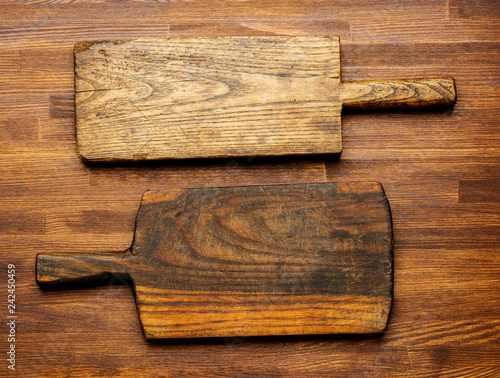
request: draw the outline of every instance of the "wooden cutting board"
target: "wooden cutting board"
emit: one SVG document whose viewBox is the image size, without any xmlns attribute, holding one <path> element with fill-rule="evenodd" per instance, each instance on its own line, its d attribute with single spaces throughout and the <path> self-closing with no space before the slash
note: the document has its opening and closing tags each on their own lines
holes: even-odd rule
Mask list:
<svg viewBox="0 0 500 378">
<path fill-rule="evenodd" d="M 98 162 L 243 156 L 288 155 L 342 153 L 341 114 L 342 107 L 358 108 L 427 107 L 453 105 L 456 98 L 454 80 L 450 78 L 340 82 L 339 37 L 301 37 L 244 37 L 108 41 L 79 43 L 75 45 L 75 86 L 76 128 L 78 151 L 83 160 Z"/>
<path fill-rule="evenodd" d="M 63 284 L 86 281 L 105 282 L 117 274 L 133 283 L 139 315 L 145 337 L 149 339 L 165 338 L 350 333 L 381 333 L 386 326 L 392 302 L 393 259 L 392 254 L 392 230 L 389 206 L 380 183 L 356 182 L 252 187 L 187 189 L 149 191 L 145 193 L 137 217 L 133 246 L 121 253 L 99 254 L 38 254 L 36 265 L 36 278 L 39 285 Z"/>
</svg>

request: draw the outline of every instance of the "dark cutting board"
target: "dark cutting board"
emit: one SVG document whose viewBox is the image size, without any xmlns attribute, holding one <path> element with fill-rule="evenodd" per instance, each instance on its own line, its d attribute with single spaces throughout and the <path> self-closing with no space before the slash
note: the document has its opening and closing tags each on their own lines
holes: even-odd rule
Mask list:
<svg viewBox="0 0 500 378">
<path fill-rule="evenodd" d="M 392 302 L 392 230 L 389 206 L 380 183 L 357 182 L 225 188 L 184 189 L 149 191 L 144 194 L 137 217 L 134 244 L 122 253 L 98 254 L 38 254 L 36 280 L 41 285 L 63 284 L 87 281 L 105 282 L 116 274 L 133 282 L 139 314 L 145 337 L 149 339 L 162 338 L 350 333 L 381 333 L 386 326 Z"/>
<path fill-rule="evenodd" d="M 245 156 L 322 154 L 342 152 L 341 108 L 378 108 L 452 106 L 456 98 L 454 80 L 449 78 L 340 82 L 340 46 L 338 37 L 298 37 L 242 37 L 108 41 L 79 43 L 75 47 L 75 84 L 76 130 L 78 150 L 82 159 L 98 162 Z"/>
</svg>

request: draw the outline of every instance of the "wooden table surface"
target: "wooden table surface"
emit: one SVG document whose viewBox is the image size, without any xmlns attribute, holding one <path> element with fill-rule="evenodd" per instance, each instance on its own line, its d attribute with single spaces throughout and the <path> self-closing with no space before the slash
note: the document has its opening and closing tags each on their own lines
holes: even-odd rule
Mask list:
<svg viewBox="0 0 500 378">
<path fill-rule="evenodd" d="M 254 1 L 1 0 L 0 9 L 0 238 L 2 325 L 0 329 L 0 376 L 39 377 L 78 376 L 178 376 L 193 375 L 242 376 L 445 376 L 500 376 L 500 94 L 500 6 L 496 0 Z M 105 252 L 125 249 L 131 244 L 135 217 L 142 194 L 146 189 L 366 180 L 382 182 L 393 212 L 395 252 L 394 306 L 385 335 L 377 337 L 340 337 L 328 336 L 241 338 L 147 342 L 142 334 L 131 288 L 111 282 L 107 287 L 67 290 L 40 290 L 35 281 L 35 253 L 68 252 Z M 101 166 L 84 165 L 76 154 L 73 100 L 73 44 L 84 40 L 137 38 L 272 35 L 340 35 L 343 80 L 452 76 L 456 79 L 458 100 L 453 110 L 392 112 L 343 113 L 344 151 L 340 157 L 274 159 L 244 158 L 236 160 Z M 16 371 L 7 369 L 7 264 L 16 266 Z"/>
</svg>

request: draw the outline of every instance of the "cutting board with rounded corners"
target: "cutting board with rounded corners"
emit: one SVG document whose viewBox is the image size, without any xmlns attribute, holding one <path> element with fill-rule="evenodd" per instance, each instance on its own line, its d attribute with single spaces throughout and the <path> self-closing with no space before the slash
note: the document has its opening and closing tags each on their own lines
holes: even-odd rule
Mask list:
<svg viewBox="0 0 500 378">
<path fill-rule="evenodd" d="M 85 282 L 107 282 L 115 275 L 132 283 L 144 336 L 149 339 L 167 338 L 352 333 L 383 333 L 391 309 L 393 277 L 392 228 L 389 206 L 381 185 L 374 182 L 354 182 L 224 188 L 180 189 L 149 191 L 144 194 L 137 217 L 134 241 L 129 249 L 121 253 L 53 254 L 38 254 L 36 264 L 36 280 L 41 286 Z"/>
<path fill-rule="evenodd" d="M 342 107 L 357 108 L 428 107 L 453 105 L 456 97 L 454 79 L 448 78 L 340 82 L 340 45 L 338 37 L 319 37 L 313 36 L 291 37 L 274 36 L 270 37 L 244 37 L 136 40 L 86 42 L 75 44 L 75 93 L 77 150 L 84 160 L 98 162 L 248 156 L 322 154 L 337 154 L 342 152 L 341 113 Z"/>
</svg>

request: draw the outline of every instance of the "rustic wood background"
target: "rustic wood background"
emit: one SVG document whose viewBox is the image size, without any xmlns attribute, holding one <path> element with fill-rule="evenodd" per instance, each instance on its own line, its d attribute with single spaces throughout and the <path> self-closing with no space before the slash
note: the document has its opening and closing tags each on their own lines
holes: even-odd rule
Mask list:
<svg viewBox="0 0 500 378">
<path fill-rule="evenodd" d="M 248 376 L 500 376 L 500 121 L 500 22 L 500 7 L 497 0 L 235 1 L 1 0 L 0 5 L 0 240 L 2 311 L 0 352 L 6 357 L 7 263 L 15 264 L 17 271 L 17 371 L 9 374 L 5 357 L 0 365 L 0 376 L 176 376 L 191 375 Z M 387 330 L 381 338 L 317 336 L 148 342 L 142 336 L 131 288 L 110 283 L 109 287 L 42 292 L 35 282 L 35 255 L 39 252 L 105 252 L 126 249 L 131 243 L 135 217 L 143 191 L 160 188 L 345 181 L 376 180 L 383 184 L 393 211 L 395 247 L 394 306 Z M 343 80 L 451 76 L 456 78 L 458 99 L 454 110 L 434 111 L 343 113 L 344 151 L 340 159 L 246 159 L 206 162 L 106 166 L 88 166 L 80 161 L 75 150 L 73 96 L 73 48 L 74 42 L 99 39 L 257 35 L 340 35 Z"/>
</svg>

